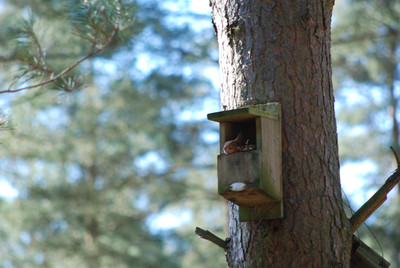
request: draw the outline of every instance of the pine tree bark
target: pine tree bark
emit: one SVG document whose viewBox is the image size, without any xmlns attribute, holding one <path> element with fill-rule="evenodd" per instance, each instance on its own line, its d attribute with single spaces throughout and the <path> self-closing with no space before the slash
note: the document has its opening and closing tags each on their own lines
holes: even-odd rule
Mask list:
<svg viewBox="0 0 400 268">
<path fill-rule="evenodd" d="M 210 0 L 213 21 L 219 44 L 221 87 L 221 106 L 226 110 L 237 108 L 245 105 L 272 102 L 280 102 L 282 106 L 282 138 L 284 203 L 285 215 L 283 219 L 252 222 L 239 222 L 237 206 L 229 202 L 229 225 L 230 247 L 227 257 L 229 267 L 349 267 L 351 238 L 348 220 L 343 209 L 339 175 L 338 150 L 333 90 L 331 78 L 330 35 L 333 0 L 316 1 L 306 0 L 299 1 L 275 0 L 254 1 L 250 0 Z"/>
</svg>

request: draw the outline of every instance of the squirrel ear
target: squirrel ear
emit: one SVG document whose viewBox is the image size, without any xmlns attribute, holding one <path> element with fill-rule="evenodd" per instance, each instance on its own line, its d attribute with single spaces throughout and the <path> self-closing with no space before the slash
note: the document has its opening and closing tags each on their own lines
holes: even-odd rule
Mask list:
<svg viewBox="0 0 400 268">
<path fill-rule="evenodd" d="M 243 139 L 243 135 L 242 132 L 240 132 L 235 139 L 237 141 L 241 141 Z"/>
</svg>

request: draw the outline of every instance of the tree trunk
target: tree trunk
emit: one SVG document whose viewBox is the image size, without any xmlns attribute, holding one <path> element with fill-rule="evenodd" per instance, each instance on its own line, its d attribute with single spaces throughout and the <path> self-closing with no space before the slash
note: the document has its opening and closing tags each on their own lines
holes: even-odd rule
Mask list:
<svg viewBox="0 0 400 268">
<path fill-rule="evenodd" d="M 339 176 L 338 150 L 333 90 L 331 79 L 330 36 L 333 1 L 288 1 L 266 0 L 262 1 L 242 0 L 210 0 L 214 25 L 220 49 L 221 101 L 223 109 L 228 110 L 246 105 L 270 102 L 280 102 L 282 106 L 282 151 L 284 199 L 285 215 L 283 219 L 248 222 L 238 222 L 238 206 L 229 203 L 229 225 L 230 247 L 227 256 L 229 267 L 349 267 L 351 238 L 348 221 L 343 208 Z"/>
</svg>

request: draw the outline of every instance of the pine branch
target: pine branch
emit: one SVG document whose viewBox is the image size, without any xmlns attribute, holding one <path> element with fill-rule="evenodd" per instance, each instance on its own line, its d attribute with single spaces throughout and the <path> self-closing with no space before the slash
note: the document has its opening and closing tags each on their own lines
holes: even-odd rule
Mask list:
<svg viewBox="0 0 400 268">
<path fill-rule="evenodd" d="M 54 54 L 46 53 L 46 58 L 49 59 L 53 59 L 57 60 L 62 59 L 69 59 L 73 57 L 77 57 L 79 56 L 78 54 L 56 53 Z M 18 53 L 14 52 L 6 56 L 0 56 L 0 62 L 5 62 L 3 63 L 12 62 L 18 61 L 17 54 Z M 0 66 L 0 68 L 4 68 L 4 66 Z"/>
<path fill-rule="evenodd" d="M 229 249 L 228 242 L 225 240 L 223 240 L 207 230 L 204 230 L 198 227 L 196 227 L 195 233 L 200 236 L 200 237 L 209 241 L 224 249 L 224 250 L 228 250 Z"/>
<path fill-rule="evenodd" d="M 384 184 L 361 208 L 356 211 L 350 219 L 349 218 L 352 228 L 352 233 L 354 233 L 366 220 L 372 213 L 382 205 L 387 198 L 387 195 L 394 187 L 400 180 L 400 162 L 399 157 L 397 153 L 392 146 L 390 147 L 394 154 L 397 163 L 397 167 L 393 174 L 388 178 Z"/>
<path fill-rule="evenodd" d="M 91 52 L 77 61 L 73 64 L 56 75 L 55 76 L 53 71 L 51 74 L 51 78 L 43 82 L 38 83 L 30 86 L 21 87 L 16 89 L 12 89 L 12 86 L 20 79 L 28 73 L 28 71 L 24 71 L 21 75 L 18 76 L 16 80 L 12 82 L 12 83 L 7 90 L 0 90 L 0 94 L 3 93 L 12 93 L 21 91 L 35 88 L 44 86 L 54 82 L 58 79 L 62 78 L 64 76 L 84 61 L 100 53 L 109 46 L 115 37 L 118 32 L 121 18 L 121 12 L 122 4 L 121 0 L 118 0 L 119 5 L 115 6 L 117 16 L 115 20 L 114 26 L 111 34 L 105 43 L 98 49 Z M 39 50 L 39 59 L 42 59 L 42 53 L 40 45 L 36 37 L 33 38 Z M 28 78 L 24 83 L 25 82 L 30 79 Z"/>
</svg>

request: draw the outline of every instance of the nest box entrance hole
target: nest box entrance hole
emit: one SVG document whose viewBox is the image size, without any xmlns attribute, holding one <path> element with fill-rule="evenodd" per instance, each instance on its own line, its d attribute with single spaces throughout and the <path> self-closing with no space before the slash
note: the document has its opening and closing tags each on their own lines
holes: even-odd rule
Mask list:
<svg viewBox="0 0 400 268">
<path fill-rule="evenodd" d="M 243 145 L 245 145 L 252 150 L 256 150 L 259 143 L 257 139 L 257 131 L 256 122 L 257 118 L 251 118 L 246 120 L 227 122 L 221 122 L 220 127 L 221 153 L 223 150 L 223 146 L 226 142 L 235 139 L 241 132 L 243 139 Z"/>
</svg>

